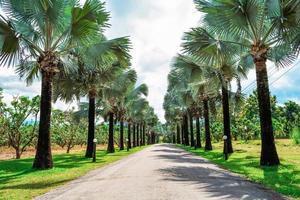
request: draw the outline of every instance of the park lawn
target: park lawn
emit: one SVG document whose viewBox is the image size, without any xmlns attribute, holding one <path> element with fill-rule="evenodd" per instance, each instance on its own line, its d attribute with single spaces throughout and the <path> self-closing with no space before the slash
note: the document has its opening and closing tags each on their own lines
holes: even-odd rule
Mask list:
<svg viewBox="0 0 300 200">
<path fill-rule="evenodd" d="M 28 158 L 17 160 L 10 160 L 0 161 L 0 199 L 5 200 L 32 199 L 32 198 L 45 193 L 57 187 L 86 174 L 88 172 L 92 170 L 103 166 L 118 160 L 145 148 L 146 146 L 142 147 L 138 147 L 131 149 L 128 153 L 126 150 L 122 151 L 117 151 L 112 154 L 107 154 L 105 150 L 97 150 L 97 162 L 93 164 L 91 159 L 84 158 L 84 152 L 65 154 L 58 154 L 53 156 L 54 169 L 38 171 L 31 168 L 33 160 L 33 158 Z"/>
<path fill-rule="evenodd" d="M 222 152 L 223 143 L 213 143 L 213 151 L 205 151 L 202 149 L 195 150 L 194 148 L 181 145 L 178 146 L 188 151 L 201 156 L 224 168 L 236 173 L 240 174 L 255 182 L 260 183 L 278 192 L 295 199 L 300 199 L 300 145 L 294 145 L 291 140 L 276 140 L 276 146 L 280 158 L 281 164 L 279 167 L 259 167 L 260 147 L 260 143 L 259 139 L 254 141 L 250 141 L 246 143 L 242 141 L 233 141 L 234 152 L 227 161 L 224 160 Z"/>
</svg>

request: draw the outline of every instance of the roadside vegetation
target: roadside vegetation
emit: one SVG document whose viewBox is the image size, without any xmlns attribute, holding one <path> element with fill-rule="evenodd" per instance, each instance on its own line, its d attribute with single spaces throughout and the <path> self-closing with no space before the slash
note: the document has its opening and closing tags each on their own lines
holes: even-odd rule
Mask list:
<svg viewBox="0 0 300 200">
<path fill-rule="evenodd" d="M 277 102 L 276 94 L 272 95 L 268 88 L 278 80 L 268 83 L 273 70 L 281 69 L 281 67 L 292 68 L 298 65 L 300 29 L 299 1 L 231 0 L 227 1 L 219 0 L 212 1 L 202 0 L 193 0 L 197 9 L 201 14 L 201 24 L 184 33 L 181 51 L 174 57 L 168 77 L 168 87 L 164 102 L 166 125 L 166 134 L 163 140 L 179 144 L 184 148 L 207 158 L 218 164 L 238 173 L 243 174 L 249 178 L 290 196 L 299 197 L 299 152 L 299 122 L 299 104 L 293 101 Z M 247 79 L 251 69 L 256 75 L 256 80 L 242 89 L 242 81 Z M 280 139 L 291 139 L 290 142 L 283 143 Z M 225 161 L 224 155 L 229 155 L 229 160 Z M 272 66 L 266 67 L 270 62 Z"/>
<path fill-rule="evenodd" d="M 235 153 L 231 155 L 227 161 L 224 160 L 223 149 L 223 142 L 214 143 L 212 144 L 214 151 L 206 151 L 203 149 L 195 149 L 195 148 L 182 145 L 177 146 L 195 154 L 203 157 L 224 168 L 241 175 L 252 181 L 262 184 L 267 187 L 285 195 L 296 199 L 300 199 L 300 146 L 294 144 L 290 139 L 276 139 L 276 145 L 280 158 L 281 165 L 274 167 L 261 167 L 256 164 L 259 160 L 260 147 L 261 143 L 259 140 L 243 141 L 232 141 L 235 148 Z"/>
<path fill-rule="evenodd" d="M 32 198 L 45 193 L 57 187 L 86 174 L 88 172 L 121 159 L 131 154 L 139 151 L 145 148 L 146 146 L 143 147 L 137 147 L 127 152 L 126 150 L 121 151 L 117 150 L 114 154 L 107 153 L 105 147 L 101 149 L 97 150 L 97 160 L 94 164 L 91 159 L 83 157 L 84 151 L 72 153 L 57 154 L 53 155 L 53 159 L 56 164 L 54 168 L 50 170 L 40 170 L 32 169 L 32 165 L 33 157 L 15 160 L 10 160 L 0 161 L 0 200 L 15 200 L 32 199 Z"/>
</svg>

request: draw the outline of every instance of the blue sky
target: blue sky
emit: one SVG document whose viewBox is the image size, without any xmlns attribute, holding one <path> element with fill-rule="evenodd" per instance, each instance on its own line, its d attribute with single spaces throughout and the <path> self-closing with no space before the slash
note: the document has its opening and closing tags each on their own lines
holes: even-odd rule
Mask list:
<svg viewBox="0 0 300 200">
<path fill-rule="evenodd" d="M 132 62 L 132 67 L 138 72 L 138 84 L 145 83 L 149 86 L 149 95 L 148 99 L 152 107 L 153 106 L 161 121 L 164 121 L 164 112 L 162 108 L 163 98 L 167 88 L 167 77 L 172 59 L 180 49 L 181 38 L 184 32 L 197 25 L 201 18 L 201 13 L 196 11 L 192 0 L 106 0 L 106 7 L 111 13 L 110 28 L 106 30 L 106 35 L 111 39 L 117 37 L 130 36 L 133 46 L 131 53 L 133 57 Z M 0 87 L 4 88 L 4 93 L 5 101 L 8 102 L 12 99 L 14 95 L 23 95 L 32 96 L 40 94 L 40 84 L 38 81 L 29 87 L 15 75 L 13 69 L 0 68 Z M 300 103 L 300 68 L 299 64 L 270 86 L 272 93 L 277 95 L 279 103 L 289 100 L 293 100 Z M 270 83 L 277 79 L 291 67 L 278 70 L 274 68 L 272 63 L 268 63 L 269 72 L 273 76 L 270 76 Z M 251 71 L 248 76 L 248 80 L 244 80 L 242 84 L 244 88 L 255 80 L 255 72 Z M 54 106 L 61 109 L 66 109 L 76 105 L 76 103 L 66 105 L 61 102 L 57 102 Z M 250 87 L 250 89 L 254 89 L 256 87 Z M 249 93 L 251 90 L 245 90 Z"/>
</svg>

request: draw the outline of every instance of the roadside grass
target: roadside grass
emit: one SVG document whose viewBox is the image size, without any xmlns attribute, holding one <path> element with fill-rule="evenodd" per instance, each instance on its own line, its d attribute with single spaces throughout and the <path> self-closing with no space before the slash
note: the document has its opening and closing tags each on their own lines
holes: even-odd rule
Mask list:
<svg viewBox="0 0 300 200">
<path fill-rule="evenodd" d="M 54 168 L 49 170 L 33 170 L 32 167 L 33 158 L 28 158 L 17 160 L 10 160 L 0 161 L 0 200 L 7 200 L 32 199 L 32 198 L 45 193 L 55 188 L 79 177 L 94 169 L 104 166 L 141 150 L 148 146 L 144 146 L 142 147 L 138 147 L 131 149 L 128 153 L 126 150 L 122 151 L 117 150 L 114 154 L 109 154 L 104 150 L 97 150 L 97 162 L 92 164 L 92 159 L 88 159 L 84 157 L 84 152 L 65 154 L 58 154 L 53 156 Z"/>
<path fill-rule="evenodd" d="M 300 199 L 300 145 L 295 145 L 289 140 L 276 140 L 276 145 L 279 156 L 280 157 L 281 165 L 277 167 L 259 167 L 260 151 L 260 140 L 255 140 L 246 142 L 240 141 L 233 141 L 234 152 L 227 161 L 225 161 L 222 153 L 223 143 L 213 143 L 213 151 L 204 151 L 204 148 L 195 150 L 194 148 L 181 145 L 177 145 L 177 146 L 195 154 L 201 156 L 226 169 L 244 176 L 250 180 L 260 183 L 278 192 L 295 199 Z"/>
</svg>

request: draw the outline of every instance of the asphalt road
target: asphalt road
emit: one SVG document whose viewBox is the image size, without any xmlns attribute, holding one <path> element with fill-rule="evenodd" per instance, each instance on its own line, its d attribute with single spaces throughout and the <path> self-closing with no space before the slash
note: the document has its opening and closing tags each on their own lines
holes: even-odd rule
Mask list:
<svg viewBox="0 0 300 200">
<path fill-rule="evenodd" d="M 284 199 L 280 195 L 265 188 L 257 184 L 252 183 L 238 176 L 220 168 L 204 159 L 177 148 L 169 144 L 159 144 L 149 147 L 144 150 L 108 166 L 91 172 L 85 176 L 57 189 L 37 198 L 39 200 L 51 199 L 58 200 L 142 200 L 214 200 L 218 199 L 223 200 L 279 200 Z"/>
</svg>

